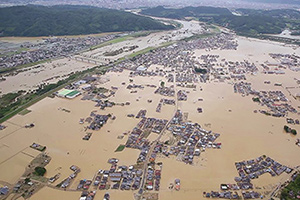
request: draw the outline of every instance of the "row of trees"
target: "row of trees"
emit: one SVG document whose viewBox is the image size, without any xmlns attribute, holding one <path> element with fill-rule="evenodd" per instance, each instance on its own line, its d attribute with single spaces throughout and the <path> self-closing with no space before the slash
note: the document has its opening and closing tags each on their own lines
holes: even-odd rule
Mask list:
<svg viewBox="0 0 300 200">
<path fill-rule="evenodd" d="M 296 130 L 291 128 L 286 125 L 284 126 L 284 130 L 286 133 L 290 133 L 294 135 L 297 135 L 297 131 Z"/>
</svg>

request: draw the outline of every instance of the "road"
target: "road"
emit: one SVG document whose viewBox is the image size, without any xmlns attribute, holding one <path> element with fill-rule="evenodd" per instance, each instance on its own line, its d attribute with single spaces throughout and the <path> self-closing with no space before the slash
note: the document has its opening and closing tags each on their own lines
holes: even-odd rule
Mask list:
<svg viewBox="0 0 300 200">
<path fill-rule="evenodd" d="M 173 82 L 175 93 L 175 107 L 174 112 L 171 118 L 161 131 L 158 136 L 152 143 L 146 157 L 143 168 L 143 175 L 141 184 L 139 190 L 139 194 L 136 195 L 137 199 L 141 199 L 143 192 L 144 194 L 145 182 L 146 176 L 149 162 L 150 156 L 151 156 L 153 151 L 155 147 L 158 143 L 163 135 L 163 134 L 169 125 L 173 117 L 177 111 L 178 109 L 177 91 L 176 86 L 176 75 L 174 71 L 174 82 Z M 143 191 L 141 195 L 140 192 L 140 191 Z"/>
</svg>

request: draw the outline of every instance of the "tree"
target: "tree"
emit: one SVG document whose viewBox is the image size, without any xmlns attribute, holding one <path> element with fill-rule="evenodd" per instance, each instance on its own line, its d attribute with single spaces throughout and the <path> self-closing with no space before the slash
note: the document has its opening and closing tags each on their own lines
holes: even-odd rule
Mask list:
<svg viewBox="0 0 300 200">
<path fill-rule="evenodd" d="M 207 73 L 207 69 L 201 68 L 195 68 L 196 73 L 206 74 Z"/>
<path fill-rule="evenodd" d="M 44 176 L 45 172 L 46 174 L 46 169 L 43 167 L 37 167 L 36 166 L 35 171 L 34 173 L 39 176 Z"/>
<path fill-rule="evenodd" d="M 291 132 L 293 135 L 297 135 L 297 131 L 294 129 L 292 129 Z"/>
<path fill-rule="evenodd" d="M 251 99 L 255 102 L 260 102 L 260 100 L 257 96 L 256 98 L 254 97 Z"/>
<path fill-rule="evenodd" d="M 27 184 L 31 181 L 30 178 L 25 178 L 24 182 L 25 180 L 25 184 Z"/>
<path fill-rule="evenodd" d="M 160 86 L 163 87 L 165 86 L 165 82 L 163 81 L 161 81 Z"/>
<path fill-rule="evenodd" d="M 290 128 L 286 125 L 284 127 L 285 132 L 288 132 L 286 133 L 290 132 Z"/>
</svg>

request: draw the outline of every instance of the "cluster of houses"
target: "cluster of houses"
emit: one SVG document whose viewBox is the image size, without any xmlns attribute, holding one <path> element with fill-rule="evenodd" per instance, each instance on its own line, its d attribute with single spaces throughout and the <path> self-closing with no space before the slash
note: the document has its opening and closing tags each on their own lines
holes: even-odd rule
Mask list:
<svg viewBox="0 0 300 200">
<path fill-rule="evenodd" d="M 131 148 L 140 149 L 141 151 L 140 155 L 138 159 L 139 162 L 143 162 L 145 159 L 150 146 L 148 141 L 146 137 L 152 132 L 157 133 L 161 133 L 161 132 L 167 124 L 168 120 L 159 119 L 155 118 L 148 118 L 144 117 L 131 132 L 129 135 L 128 139 L 125 146 L 128 148 Z"/>
<path fill-rule="evenodd" d="M 295 113 L 299 113 L 297 110 L 288 103 L 288 100 L 282 91 L 276 90 L 278 91 L 256 91 L 251 88 L 251 83 L 244 82 L 234 83 L 234 92 L 242 94 L 242 96 L 248 95 L 250 94 L 254 96 L 252 101 L 258 102 L 261 106 L 265 106 L 269 109 L 267 111 L 263 110 L 260 110 L 260 113 L 273 116 L 276 117 L 282 117 L 287 116 L 288 112 Z"/>
<path fill-rule="evenodd" d="M 287 115 L 289 113 L 287 112 L 293 113 L 297 113 L 297 110 L 288 103 L 288 100 L 284 94 L 280 91 L 260 91 L 258 95 L 257 94 L 257 98 L 259 98 L 259 103 L 263 106 L 265 106 L 269 108 L 269 109 L 268 113 L 273 116 L 276 117 L 283 117 Z"/>
<path fill-rule="evenodd" d="M 239 61 L 233 62 L 231 61 L 225 62 L 225 65 L 228 65 L 228 69 L 231 74 L 238 75 L 243 75 L 249 73 L 253 73 L 251 74 L 258 72 L 258 69 L 254 63 L 250 63 L 249 61 L 245 60 L 244 61 L 238 62 Z"/>
<path fill-rule="evenodd" d="M 194 156 L 200 156 L 201 152 L 211 148 L 214 149 L 221 149 L 222 144 L 216 141 L 220 134 L 211 132 L 204 129 L 197 123 L 185 122 L 183 120 L 183 114 L 179 109 L 175 114 L 167 128 L 173 135 L 176 139 L 177 143 L 168 145 L 160 143 L 157 143 L 152 154 L 150 155 L 149 162 L 154 162 L 157 154 L 161 154 L 167 157 L 171 156 L 175 156 L 181 161 L 187 164 L 193 164 Z M 145 137 L 145 132 L 150 131 L 160 133 L 167 124 L 168 120 L 161 120 L 153 118 L 143 118 L 131 132 L 126 143 L 126 147 L 140 149 L 141 151 L 137 160 L 138 163 L 144 162 L 150 149 L 150 143 Z"/>
<path fill-rule="evenodd" d="M 53 37 L 44 39 L 43 42 L 37 43 L 38 44 L 26 43 L 21 45 L 21 48 L 27 48 L 30 50 L 25 50 L 19 53 L 17 52 L 11 55 L 0 57 L 0 68 L 9 68 L 14 67 L 25 64 L 37 62 L 43 60 L 48 59 L 65 56 L 81 51 L 90 47 L 95 46 L 109 40 L 116 38 L 118 36 L 117 34 L 105 35 L 107 36 L 95 37 L 92 36 L 84 37 L 69 38 L 65 37 Z"/>
<path fill-rule="evenodd" d="M 239 176 L 234 178 L 237 184 L 221 184 L 220 186 L 221 192 L 217 192 L 205 193 L 204 196 L 208 198 L 221 198 L 232 199 L 230 198 L 236 199 L 240 197 L 237 192 L 234 193 L 234 197 L 229 195 L 233 194 L 232 190 L 236 191 L 240 190 L 242 195 L 244 199 L 253 199 L 264 198 L 261 194 L 253 190 L 253 185 L 251 182 L 251 180 L 255 179 L 264 174 L 268 173 L 272 176 L 278 176 L 285 172 L 289 174 L 293 171 L 293 169 L 283 165 L 269 157 L 264 155 L 250 160 L 238 162 L 234 163 L 238 172 Z"/>
<path fill-rule="evenodd" d="M 148 190 L 152 190 L 159 191 L 160 187 L 161 174 L 162 168 L 162 163 L 157 163 L 156 165 L 153 161 L 152 163 L 149 163 L 148 166 L 146 174 L 146 178 L 145 189 Z"/>
<path fill-rule="evenodd" d="M 186 122 L 183 121 L 183 115 L 179 109 L 175 114 L 170 123 L 168 129 L 176 139 L 178 142 L 173 145 L 167 146 L 162 147 L 162 154 L 166 156 L 172 155 L 177 156 L 178 160 L 179 160 L 187 164 L 193 164 L 194 156 L 200 156 L 200 153 L 208 148 L 216 149 L 220 149 L 222 144 L 216 141 L 220 134 L 205 130 L 200 125 L 196 123 Z"/>
<path fill-rule="evenodd" d="M 35 157 L 27 166 L 25 172 L 19 179 L 13 188 L 5 189 L 8 187 L 4 187 L 3 192 L 7 190 L 7 194 L 2 194 L 4 199 L 8 199 L 7 198 L 11 193 L 15 193 L 16 196 L 21 196 L 25 199 L 30 199 L 30 198 L 33 194 L 44 186 L 42 182 L 38 181 L 37 181 L 33 178 L 32 178 L 36 171 L 36 168 L 39 167 L 43 168 L 50 163 L 51 159 L 51 157 L 45 153 L 41 153 Z M 0 194 L 0 199 L 2 199 L 2 197 Z"/>
<path fill-rule="evenodd" d="M 136 118 L 145 118 L 147 111 L 148 110 L 142 110 L 144 109 L 140 110 L 136 116 Z"/>
<path fill-rule="evenodd" d="M 288 124 L 294 124 L 299 125 L 300 124 L 299 119 L 297 119 L 287 118 L 286 120 Z"/>
<path fill-rule="evenodd" d="M 175 92 L 173 84 L 172 86 L 168 87 L 160 87 L 156 89 L 154 93 L 157 94 L 163 95 L 164 96 L 173 97 L 175 96 Z"/>
<path fill-rule="evenodd" d="M 170 46 L 157 49 L 151 51 L 145 54 L 140 55 L 131 59 L 127 59 L 114 66 L 112 70 L 117 69 L 128 69 L 134 71 L 130 74 L 133 76 L 166 76 L 169 82 L 173 82 L 176 78 L 177 83 L 189 83 L 206 82 L 209 77 L 209 73 L 196 73 L 195 68 L 199 67 L 204 69 L 204 71 L 209 72 L 208 65 L 201 65 L 194 54 L 193 51 L 197 49 L 204 49 L 208 51 L 215 49 L 229 49 L 233 50 L 237 49 L 238 45 L 234 35 L 230 33 L 221 33 L 211 37 L 187 41 L 181 41 L 177 43 Z M 149 71 L 146 70 L 152 65 L 162 65 L 165 69 L 172 68 L 168 71 L 161 70 Z M 174 77 L 174 72 L 176 72 Z"/>
<path fill-rule="evenodd" d="M 115 103 L 107 100 L 103 100 L 99 99 L 94 101 L 96 102 L 95 108 L 96 107 L 100 107 L 101 110 L 103 110 L 108 107 L 112 107 L 116 104 Z"/>
<path fill-rule="evenodd" d="M 115 93 L 118 89 L 117 87 L 111 86 L 111 90 L 106 88 L 101 87 L 97 87 L 98 82 L 94 82 L 98 79 L 97 78 L 92 76 L 88 76 L 70 85 L 70 89 L 80 89 L 83 94 L 83 98 L 82 96 L 81 100 L 91 100 L 97 103 L 96 105 L 97 107 L 101 107 L 101 109 L 104 109 L 106 107 L 112 107 L 114 104 L 111 102 L 107 104 L 106 105 L 107 101 L 103 102 L 102 99 L 106 99 L 115 94 Z"/>
<path fill-rule="evenodd" d="M 243 82 L 239 82 L 235 83 L 233 87 L 234 87 L 234 91 L 235 93 L 239 93 L 243 95 L 243 96 L 248 95 L 246 96 L 250 95 L 248 94 L 255 95 L 259 94 L 259 92 L 254 90 L 253 88 L 252 90 L 251 83 L 245 82 L 241 81 Z"/>
<path fill-rule="evenodd" d="M 278 66 L 278 64 L 276 63 L 265 62 L 264 64 L 261 64 L 261 66 L 263 69 L 263 73 L 265 74 L 269 74 L 272 75 L 270 74 L 282 75 L 286 73 L 284 72 L 286 71 L 282 70 L 286 68 L 282 66 Z"/>
<path fill-rule="evenodd" d="M 168 122 L 168 120 L 153 118 L 148 118 L 144 117 L 131 132 L 129 136 L 125 145 L 125 147 L 130 148 L 139 149 L 140 153 L 137 159 L 137 163 L 142 163 L 146 161 L 146 158 L 148 153 L 150 149 L 150 142 L 147 138 L 148 136 L 151 132 L 160 134 L 163 129 L 164 129 Z"/>
<path fill-rule="evenodd" d="M 199 74 L 194 73 L 194 72 L 193 68 L 189 68 L 191 69 L 187 69 L 183 72 L 181 71 L 176 73 L 176 75 L 175 79 L 177 83 L 182 83 L 178 85 L 183 86 L 183 84 L 188 83 L 197 83 L 201 81 L 202 80 L 203 83 L 206 79 L 201 79 L 201 76 L 199 76 Z M 168 82 L 172 82 L 172 77 L 173 76 L 168 77 L 171 78 L 171 79 L 168 79 Z M 195 62 L 194 65 L 196 65 Z"/>
<path fill-rule="evenodd" d="M 256 199 L 260 198 L 263 199 L 263 196 L 259 193 L 255 191 L 242 191 L 242 195 L 244 199 Z"/>
<path fill-rule="evenodd" d="M 65 179 L 60 183 L 57 186 L 57 187 L 64 188 L 64 189 L 69 187 L 70 186 L 72 182 L 80 172 L 81 171 L 80 168 L 74 165 L 73 165 L 69 168 L 74 172 L 71 174 Z"/>
<path fill-rule="evenodd" d="M 219 63 L 219 56 L 217 55 L 213 55 L 207 54 L 209 55 L 204 55 L 200 57 L 205 60 L 203 60 L 205 67 L 206 66 L 210 66 L 209 68 L 212 76 L 217 79 L 223 81 L 232 79 L 236 81 L 238 80 L 241 81 L 246 80 L 246 74 L 256 74 L 258 71 L 258 69 L 254 63 L 250 63 L 250 62 L 246 60 L 242 61 L 234 61 L 236 62 L 225 60 L 227 59 L 222 59 Z"/>
<path fill-rule="evenodd" d="M 240 197 L 238 193 L 237 192 L 225 191 L 220 192 L 212 191 L 210 192 L 204 192 L 203 195 L 204 197 L 209 198 L 214 198 L 229 199 L 240 199 Z"/>
<path fill-rule="evenodd" d="M 98 190 L 96 189 L 102 190 L 106 190 L 110 189 L 115 190 L 136 190 L 140 188 L 143 172 L 141 169 L 138 169 L 131 165 L 131 166 L 122 165 L 118 166 L 118 159 L 112 158 L 108 161 L 111 165 L 111 166 L 109 170 L 99 170 L 96 174 L 92 180 L 85 180 L 87 179 L 80 180 L 79 185 L 78 183 L 77 190 L 78 190 L 88 191 L 89 189 Z"/>
<path fill-rule="evenodd" d="M 93 200 L 96 194 L 96 191 L 89 191 L 91 192 L 86 191 L 82 191 L 82 193 L 80 199 L 81 200 Z"/>
<path fill-rule="evenodd" d="M 91 112 L 90 116 L 92 119 L 90 125 L 88 127 L 89 129 L 94 130 L 100 130 L 103 125 L 108 121 L 109 117 L 109 115 L 105 115 L 95 114 L 95 112 Z"/>
<path fill-rule="evenodd" d="M 281 67 L 288 68 L 293 71 L 300 71 L 300 56 L 299 56 L 295 54 L 277 54 L 273 53 L 268 55 L 272 56 L 271 57 L 279 62 L 278 67 Z"/>
<path fill-rule="evenodd" d="M 162 106 L 166 104 L 169 105 L 175 105 L 175 100 L 173 99 L 161 99 L 156 108 L 156 112 L 160 113 L 161 111 Z"/>
<path fill-rule="evenodd" d="M 181 90 L 180 89 L 177 93 L 177 100 L 180 101 L 187 101 L 188 96 L 187 95 L 187 91 Z"/>
<path fill-rule="evenodd" d="M 266 173 L 268 173 L 272 176 L 278 176 L 282 174 L 283 172 L 288 173 L 292 173 L 293 169 L 283 165 L 267 156 L 263 155 L 255 159 L 245 161 L 237 162 L 235 164 L 237 170 L 239 175 L 239 177 L 235 177 L 235 181 L 236 181 L 239 188 L 239 189 L 246 190 L 253 189 L 253 185 L 251 182 L 252 179 L 255 179 L 262 175 Z"/>
<path fill-rule="evenodd" d="M 144 87 L 145 86 L 134 84 L 130 84 L 125 88 L 130 90 L 133 89 L 138 89 L 136 88 L 140 89 L 143 89 Z"/>
</svg>

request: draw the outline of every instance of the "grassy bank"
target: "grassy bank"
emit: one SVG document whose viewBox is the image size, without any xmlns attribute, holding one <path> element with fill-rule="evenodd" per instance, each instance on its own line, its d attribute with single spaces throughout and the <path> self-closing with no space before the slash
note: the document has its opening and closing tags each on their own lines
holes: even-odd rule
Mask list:
<svg viewBox="0 0 300 200">
<path fill-rule="evenodd" d="M 139 32 L 132 34 L 116 38 L 112 40 L 107 41 L 101 44 L 91 47 L 90 46 L 90 50 L 94 50 L 98 48 L 103 48 L 101 47 L 107 46 L 113 44 L 119 43 L 124 41 L 133 39 L 139 37 L 143 37 L 147 36 L 152 33 L 156 31 L 146 31 L 144 32 Z"/>
<path fill-rule="evenodd" d="M 102 48 L 102 47 L 117 43 L 125 41 L 133 38 L 132 36 L 128 35 L 127 36 L 119 37 L 115 39 L 107 41 L 98 45 L 91 47 L 90 46 L 90 50 L 94 50 L 98 48 Z"/>
</svg>

